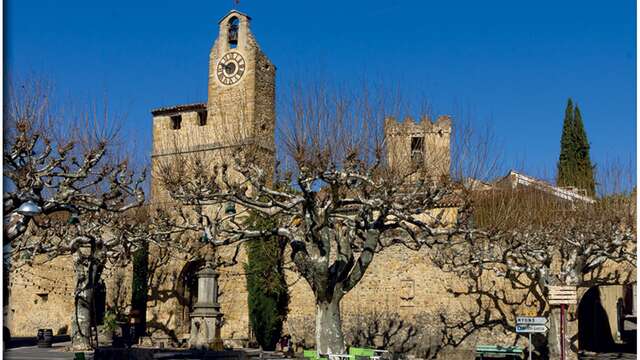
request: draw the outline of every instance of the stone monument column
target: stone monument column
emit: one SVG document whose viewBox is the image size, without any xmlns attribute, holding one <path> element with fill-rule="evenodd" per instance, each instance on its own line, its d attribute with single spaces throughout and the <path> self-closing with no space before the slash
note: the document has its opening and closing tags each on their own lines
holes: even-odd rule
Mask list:
<svg viewBox="0 0 640 360">
<path fill-rule="evenodd" d="M 219 273 L 214 270 L 210 262 L 207 262 L 203 268 L 196 273 L 198 280 L 198 295 L 194 310 L 191 314 L 191 330 L 189 343 L 191 348 L 202 349 L 207 349 L 219 351 L 224 350 L 223 344 L 220 333 L 222 318 L 222 314 L 220 311 L 220 306 L 217 300 L 218 288 L 218 281 Z"/>
</svg>

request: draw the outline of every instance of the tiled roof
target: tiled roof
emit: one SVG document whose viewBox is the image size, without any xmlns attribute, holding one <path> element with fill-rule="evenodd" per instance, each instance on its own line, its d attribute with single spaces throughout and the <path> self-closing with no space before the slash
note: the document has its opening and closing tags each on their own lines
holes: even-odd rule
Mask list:
<svg viewBox="0 0 640 360">
<path fill-rule="evenodd" d="M 153 116 L 173 114 L 182 112 L 202 110 L 207 110 L 207 103 L 195 103 L 191 104 L 176 105 L 169 107 L 165 107 L 154 109 L 150 112 Z"/>
<path fill-rule="evenodd" d="M 547 182 L 519 173 L 513 170 L 511 170 L 507 176 L 496 182 L 497 185 L 506 183 L 514 188 L 519 185 L 534 188 L 543 191 L 559 198 L 571 201 L 580 201 L 588 203 L 594 203 L 595 199 L 587 195 L 578 189 L 570 188 L 566 188 L 555 186 Z"/>
</svg>

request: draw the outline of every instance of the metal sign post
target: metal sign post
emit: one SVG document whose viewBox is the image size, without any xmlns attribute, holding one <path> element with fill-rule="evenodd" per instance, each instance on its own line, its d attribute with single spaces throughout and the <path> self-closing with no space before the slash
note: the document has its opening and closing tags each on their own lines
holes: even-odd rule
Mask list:
<svg viewBox="0 0 640 360">
<path fill-rule="evenodd" d="M 564 341 L 564 308 L 565 304 L 561 304 L 560 325 L 560 340 L 561 356 L 561 360 L 565 360 Z"/>
<path fill-rule="evenodd" d="M 528 333 L 529 343 L 529 359 L 532 359 L 532 333 L 544 333 L 548 330 L 547 326 L 548 318 L 543 317 L 518 316 L 516 319 L 516 333 Z"/>
</svg>

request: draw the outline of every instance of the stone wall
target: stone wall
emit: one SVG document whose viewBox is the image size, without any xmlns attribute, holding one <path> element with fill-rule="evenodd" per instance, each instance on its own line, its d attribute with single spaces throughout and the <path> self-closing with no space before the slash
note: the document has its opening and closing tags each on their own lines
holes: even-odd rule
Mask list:
<svg viewBox="0 0 640 360">
<path fill-rule="evenodd" d="M 424 345 L 426 340 L 430 345 L 421 350 L 425 352 L 438 343 L 441 327 L 439 316 L 444 313 L 450 322 L 464 318 L 465 310 L 472 307 L 471 299 L 455 298 L 449 293 L 449 289 L 464 290 L 464 282 L 452 275 L 444 273 L 435 267 L 429 259 L 428 250 L 410 251 L 399 244 L 377 254 L 360 283 L 344 297 L 341 306 L 345 335 L 353 338 L 353 329 L 378 319 L 386 319 L 387 325 L 390 318 L 402 322 L 405 331 L 411 326 L 417 334 L 410 336 L 396 336 L 401 340 L 407 339 Z M 294 336 L 294 342 L 303 343 L 308 347 L 314 344 L 313 330 L 315 325 L 315 304 L 311 288 L 300 276 L 290 271 L 287 275 L 291 295 L 290 310 L 284 330 Z M 508 344 L 513 341 L 513 336 L 497 333 L 490 335 L 493 340 L 499 343 Z M 480 337 L 476 334 L 468 339 L 460 348 L 465 349 L 473 348 Z M 384 339 L 373 339 L 378 343 Z M 384 325 L 379 330 L 384 331 Z M 377 345 L 388 345 L 381 343 Z"/>
<path fill-rule="evenodd" d="M 342 307 L 345 334 L 350 342 L 362 341 L 363 328 L 375 323 L 379 325 L 378 332 L 400 328 L 394 338 L 372 337 L 373 343 L 399 349 L 403 346 L 416 355 L 426 357 L 437 345 L 440 328 L 439 315 L 445 313 L 450 321 L 465 319 L 465 310 L 473 309 L 472 299 L 452 296 L 447 289 L 464 290 L 464 281 L 441 271 L 430 262 L 427 248 L 415 253 L 397 245 L 377 254 L 362 280 L 343 300 Z M 72 292 L 74 280 L 70 257 L 61 257 L 49 263 L 31 268 L 22 266 L 10 275 L 11 294 L 6 323 L 14 336 L 33 336 L 39 328 L 52 328 L 55 333 L 65 326 L 70 329 L 73 310 Z M 181 310 L 179 288 L 187 254 L 170 253 L 164 260 L 157 251 L 152 249 L 151 263 L 153 268 L 147 318 L 149 330 L 157 338 L 185 337 L 186 333 L 176 332 L 178 316 Z M 244 250 L 240 253 L 238 265 L 220 269 L 220 302 L 225 321 L 221 334 L 228 344 L 246 345 L 252 333 L 248 321 L 246 282 L 243 264 L 246 260 Z M 306 281 L 293 271 L 286 271 L 291 297 L 289 314 L 283 332 L 293 335 L 293 342 L 308 348 L 314 344 L 315 304 L 312 291 Z M 468 338 L 455 350 L 447 350 L 448 356 L 467 354 L 478 344 L 518 344 L 526 346 L 526 339 L 498 327 L 492 330 L 479 331 Z M 125 313 L 130 299 L 131 268 L 105 272 L 108 306 L 115 306 Z M 621 286 L 601 287 L 600 300 L 607 311 L 613 338 L 617 331 L 615 304 L 621 293 Z M 577 306 L 572 305 L 567 308 L 568 318 L 568 337 L 572 346 L 577 347 L 578 317 Z M 610 264 L 608 270 L 634 273 L 633 269 Z M 219 256 L 232 257 L 234 247 L 220 249 Z M 579 297 L 583 296 L 587 289 L 579 288 Z M 40 294 L 48 293 L 46 302 Z M 415 333 L 407 335 L 411 328 Z M 515 312 L 526 311 L 526 307 Z"/>
<path fill-rule="evenodd" d="M 74 308 L 75 276 L 73 266 L 73 260 L 71 256 L 62 256 L 42 264 L 32 266 L 18 264 L 10 274 L 10 290 L 9 303 L 5 310 L 5 325 L 10 329 L 12 336 L 35 336 L 39 328 L 51 328 L 55 335 L 65 330 L 70 333 Z M 129 310 L 131 299 L 131 265 L 124 268 L 106 269 L 103 278 L 106 288 L 106 306 L 126 316 Z"/>
</svg>

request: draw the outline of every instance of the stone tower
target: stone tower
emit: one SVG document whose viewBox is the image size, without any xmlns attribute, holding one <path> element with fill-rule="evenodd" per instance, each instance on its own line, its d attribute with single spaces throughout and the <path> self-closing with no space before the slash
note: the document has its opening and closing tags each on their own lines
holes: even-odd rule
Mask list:
<svg viewBox="0 0 640 360">
<path fill-rule="evenodd" d="M 167 160 L 172 155 L 191 153 L 204 153 L 210 163 L 228 161 L 230 153 L 240 148 L 257 156 L 256 161 L 265 169 L 273 170 L 275 162 L 275 67 L 261 50 L 250 29 L 250 17 L 234 9 L 220 20 L 218 36 L 211 49 L 209 57 L 208 103 L 188 104 L 153 110 L 153 153 L 154 167 L 158 166 L 159 161 Z M 161 189 L 156 177 L 152 177 L 152 201 L 166 201 L 168 196 Z"/>
<path fill-rule="evenodd" d="M 261 50 L 250 29 L 250 17 L 234 9 L 219 21 L 219 30 L 209 55 L 208 97 L 207 102 L 166 107 L 153 110 L 153 143 L 151 189 L 151 202 L 156 205 L 174 202 L 163 187 L 158 172 L 160 166 L 175 161 L 191 161 L 196 158 L 201 161 L 211 170 L 215 164 L 233 163 L 233 154 L 247 154 L 252 156 L 251 161 L 266 171 L 273 171 L 275 164 L 275 67 Z M 155 319 L 147 324 L 148 331 L 154 334 L 154 343 L 166 345 L 190 338 L 192 320 L 197 320 L 202 327 L 202 311 L 198 311 L 198 285 L 194 280 L 202 264 L 198 261 L 187 261 L 188 254 L 174 252 L 162 270 L 155 285 L 158 294 L 172 294 L 168 296 L 151 296 L 147 305 L 147 319 Z M 240 264 L 220 268 L 219 287 L 223 295 L 218 299 L 225 321 L 220 333 L 223 339 L 248 341 L 250 334 L 247 306 L 247 296 L 242 264 L 246 256 L 242 248 L 237 258 Z M 217 254 L 227 260 L 234 256 L 235 246 L 224 246 L 216 249 Z M 149 258 L 160 257 L 152 253 Z"/>
<path fill-rule="evenodd" d="M 402 123 L 391 117 L 385 119 L 384 130 L 387 147 L 387 159 L 391 167 L 409 168 L 417 166 L 423 169 L 429 178 L 436 180 L 450 174 L 450 147 L 451 121 L 449 116 L 441 116 L 434 122 L 425 116 L 418 122 L 407 116 Z"/>
<path fill-rule="evenodd" d="M 222 18 L 219 23 L 219 35 L 211 50 L 209 60 L 208 104 L 209 114 L 208 120 L 218 128 L 220 136 L 227 136 L 222 130 L 231 130 L 235 136 L 242 135 L 245 139 L 252 139 L 266 147 L 273 148 L 273 140 L 275 117 L 275 68 L 267 57 L 260 49 L 250 29 L 250 17 L 234 10 Z"/>
</svg>

